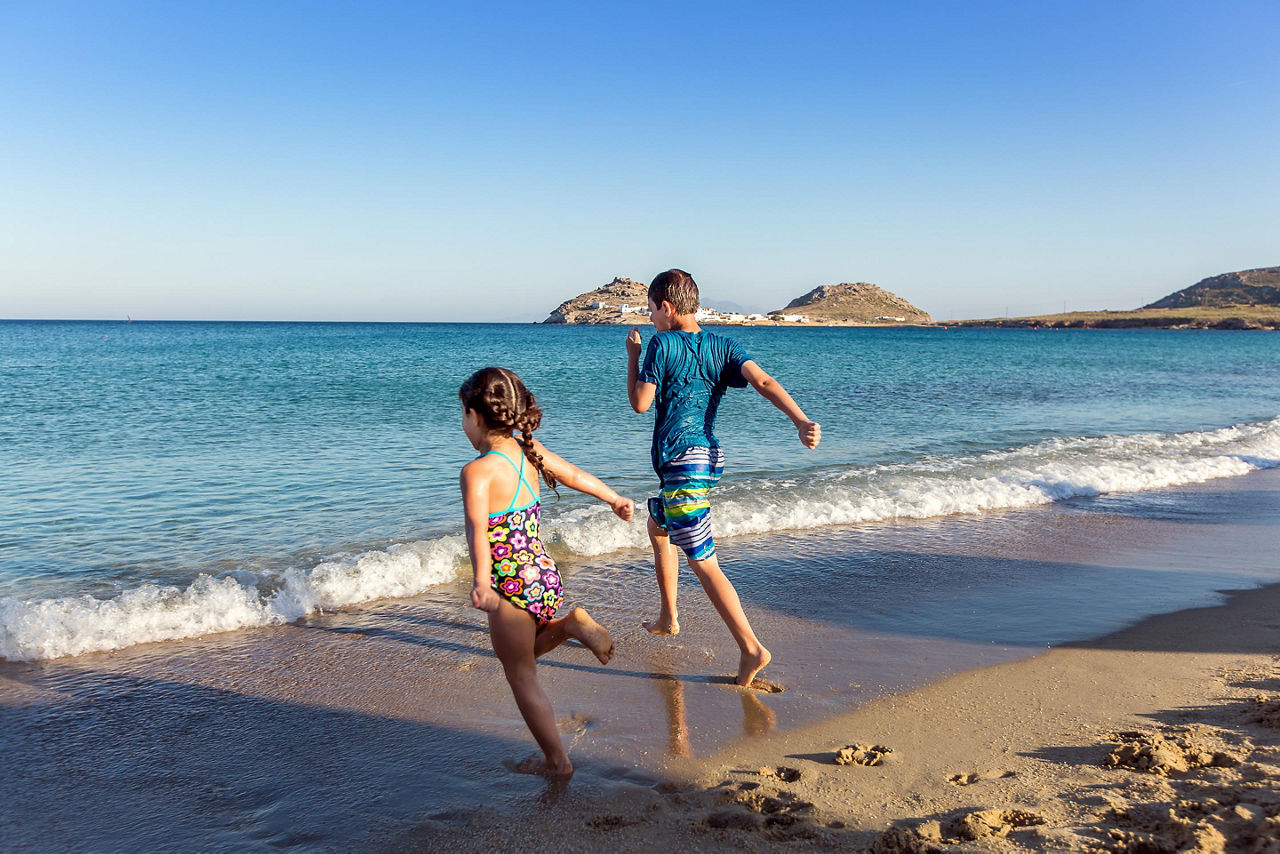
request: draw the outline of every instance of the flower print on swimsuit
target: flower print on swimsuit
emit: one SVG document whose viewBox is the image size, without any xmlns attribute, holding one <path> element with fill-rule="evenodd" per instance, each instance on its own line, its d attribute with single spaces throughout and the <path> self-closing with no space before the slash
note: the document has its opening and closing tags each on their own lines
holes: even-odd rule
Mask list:
<svg viewBox="0 0 1280 854">
<path fill-rule="evenodd" d="M 550 570 L 554 570 L 556 566 L 554 561 L 549 556 L 544 555 L 536 558 L 533 562 L 543 569 Z"/>
<path fill-rule="evenodd" d="M 535 566 L 531 564 L 527 564 L 519 571 L 519 576 L 528 584 L 538 581 L 542 576 L 540 570 Z"/>
<path fill-rule="evenodd" d="M 512 552 L 512 546 L 508 543 L 500 542 L 491 544 L 491 551 L 492 557 L 499 560 L 510 557 Z"/>
<path fill-rule="evenodd" d="M 508 518 L 508 523 L 512 529 L 523 529 L 525 518 L 525 513 L 521 511 L 510 514 Z"/>
<path fill-rule="evenodd" d="M 535 581 L 525 586 L 524 595 L 531 601 L 537 601 L 542 599 L 545 591 L 540 581 Z"/>
<path fill-rule="evenodd" d="M 510 529 L 499 524 L 490 527 L 488 537 L 490 543 L 501 542 L 506 541 L 510 533 Z"/>
<path fill-rule="evenodd" d="M 516 530 L 513 524 L 513 529 L 507 540 L 514 549 L 523 549 L 527 547 L 529 542 L 525 534 L 521 530 Z"/>
<path fill-rule="evenodd" d="M 544 547 L 540 540 L 536 539 L 532 539 L 529 544 L 529 550 L 536 555 L 540 555 L 544 553 Z"/>
<path fill-rule="evenodd" d="M 542 579 L 549 589 L 559 588 L 562 583 L 560 578 L 557 572 L 553 570 L 548 570 L 542 573 Z"/>
<path fill-rule="evenodd" d="M 499 585 L 501 592 L 509 596 L 514 596 L 522 592 L 524 585 L 520 579 L 512 577 L 502 579 Z"/>
<path fill-rule="evenodd" d="M 522 564 L 530 564 L 535 562 L 536 557 L 533 553 L 526 549 L 514 552 L 513 559 Z"/>
<path fill-rule="evenodd" d="M 515 576 L 517 568 L 521 565 L 518 561 L 508 558 L 500 561 L 494 566 L 495 570 L 499 576 L 506 577 Z"/>
</svg>

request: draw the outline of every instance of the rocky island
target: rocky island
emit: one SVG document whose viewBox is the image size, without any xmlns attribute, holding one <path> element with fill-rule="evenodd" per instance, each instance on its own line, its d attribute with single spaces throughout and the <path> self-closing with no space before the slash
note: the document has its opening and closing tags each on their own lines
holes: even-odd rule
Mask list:
<svg viewBox="0 0 1280 854">
<path fill-rule="evenodd" d="M 698 311 L 698 322 L 705 324 L 772 325 L 891 325 L 930 324 L 930 316 L 902 298 L 871 283 L 843 283 L 835 285 L 820 286 L 793 300 L 784 307 L 767 313 L 727 312 L 704 307 Z M 616 277 L 609 283 L 562 303 L 542 322 L 552 324 L 633 325 L 647 322 L 647 284 L 623 277 Z"/>
<path fill-rule="evenodd" d="M 827 325 L 909 324 L 918 325 L 931 323 L 930 315 L 899 296 L 870 283 L 860 282 L 817 287 L 806 294 L 793 300 L 782 309 L 770 313 L 771 317 L 775 316 L 802 315 L 810 324 Z"/>
</svg>

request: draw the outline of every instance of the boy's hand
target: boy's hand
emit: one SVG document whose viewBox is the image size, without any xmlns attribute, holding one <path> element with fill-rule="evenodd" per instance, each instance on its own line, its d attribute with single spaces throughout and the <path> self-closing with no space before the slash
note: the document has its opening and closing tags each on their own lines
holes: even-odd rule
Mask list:
<svg viewBox="0 0 1280 854">
<path fill-rule="evenodd" d="M 632 520 L 634 503 L 631 499 L 621 496 L 617 496 L 610 504 L 611 508 L 616 515 L 623 520 L 628 522 Z"/>
<path fill-rule="evenodd" d="M 629 357 L 638 358 L 642 350 L 642 340 L 640 330 L 636 327 L 632 327 L 626 339 L 626 348 Z"/>
<path fill-rule="evenodd" d="M 472 606 L 477 609 L 487 612 L 494 612 L 498 610 L 500 603 L 500 598 L 497 592 L 490 587 L 477 585 L 472 588 L 470 599 Z"/>
<path fill-rule="evenodd" d="M 798 433 L 802 445 L 808 449 L 813 449 L 817 447 L 820 441 L 821 435 L 821 429 L 819 423 L 815 421 L 805 421 L 798 425 Z"/>
</svg>

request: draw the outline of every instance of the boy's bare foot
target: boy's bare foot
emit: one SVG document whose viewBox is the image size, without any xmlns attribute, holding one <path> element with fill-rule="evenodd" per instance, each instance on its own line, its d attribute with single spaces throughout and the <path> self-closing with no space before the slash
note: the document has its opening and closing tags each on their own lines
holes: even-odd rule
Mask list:
<svg viewBox="0 0 1280 854">
<path fill-rule="evenodd" d="M 656 635 L 678 635 L 680 631 L 680 627 L 677 618 L 664 619 L 660 617 L 654 620 L 642 622 L 642 626 L 650 633 Z"/>
<path fill-rule="evenodd" d="M 569 778 L 574 772 L 574 768 L 566 755 L 562 763 L 552 764 L 542 757 L 533 756 L 523 760 L 515 766 L 515 770 L 520 773 L 545 776 L 551 778 Z"/>
<path fill-rule="evenodd" d="M 591 617 L 586 610 L 580 607 L 575 607 L 568 616 L 569 620 L 568 627 L 569 634 L 591 650 L 602 664 L 608 664 L 614 653 L 614 644 L 609 632 Z"/>
<path fill-rule="evenodd" d="M 742 654 L 737 675 L 734 682 L 742 687 L 750 687 L 757 673 L 767 666 L 771 660 L 771 653 L 761 645 L 758 653 L 754 655 Z"/>
</svg>

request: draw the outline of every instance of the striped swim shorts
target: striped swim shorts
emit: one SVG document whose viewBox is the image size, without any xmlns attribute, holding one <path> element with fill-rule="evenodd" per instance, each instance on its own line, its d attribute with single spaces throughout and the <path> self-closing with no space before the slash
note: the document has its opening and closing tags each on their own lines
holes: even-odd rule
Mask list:
<svg viewBox="0 0 1280 854">
<path fill-rule="evenodd" d="M 701 560 L 714 556 L 715 547 L 711 532 L 708 495 L 721 479 L 724 463 L 724 453 L 718 448 L 692 447 L 680 453 L 663 467 L 660 473 L 661 485 L 660 497 L 648 499 L 648 511 L 657 525 L 667 531 L 671 541 L 682 549 L 690 559 Z"/>
</svg>

